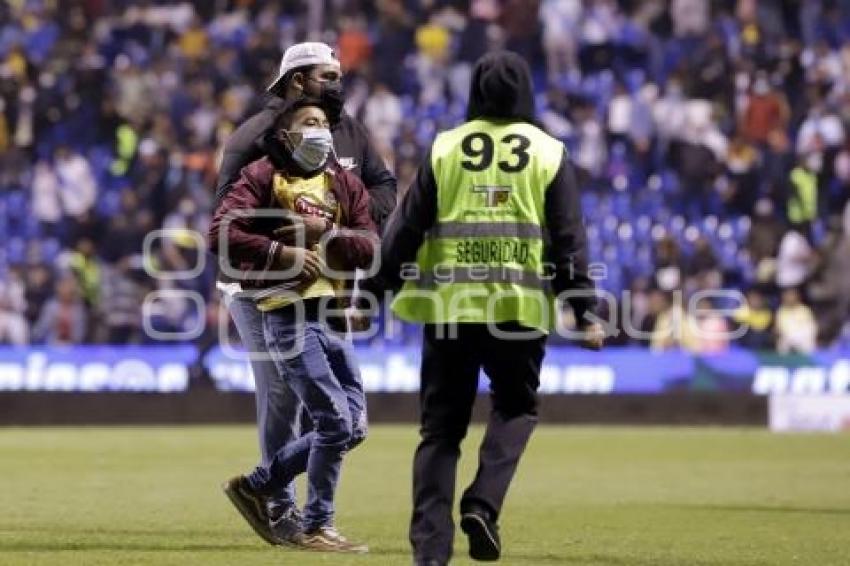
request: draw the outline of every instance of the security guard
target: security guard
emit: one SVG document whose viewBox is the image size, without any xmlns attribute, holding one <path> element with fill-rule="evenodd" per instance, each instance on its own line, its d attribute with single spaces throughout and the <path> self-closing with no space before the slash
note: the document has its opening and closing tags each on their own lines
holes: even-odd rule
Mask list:
<svg viewBox="0 0 850 566">
<path fill-rule="evenodd" d="M 509 484 L 537 421 L 537 392 L 546 336 L 555 323 L 555 294 L 571 290 L 570 304 L 584 333 L 583 346 L 595 349 L 602 347 L 602 327 L 587 321 L 584 315 L 594 308 L 593 283 L 587 274 L 586 243 L 575 178 L 562 144 L 534 125 L 532 88 L 529 68 L 523 59 L 509 52 L 495 52 L 485 55 L 474 68 L 466 123 L 437 137 L 414 182 L 390 220 L 382 243 L 382 266 L 379 274 L 363 287 L 373 290 L 402 287 L 391 307 L 401 319 L 425 324 L 421 374 L 421 439 L 414 460 L 414 508 L 409 532 L 416 564 L 446 565 L 451 557 L 454 530 L 452 511 L 457 463 L 478 388 L 479 371 L 483 367 L 490 380 L 492 411 L 481 448 L 477 476 L 461 497 L 461 526 L 469 538 L 471 558 L 496 561 L 502 554 L 497 522 Z"/>
</svg>

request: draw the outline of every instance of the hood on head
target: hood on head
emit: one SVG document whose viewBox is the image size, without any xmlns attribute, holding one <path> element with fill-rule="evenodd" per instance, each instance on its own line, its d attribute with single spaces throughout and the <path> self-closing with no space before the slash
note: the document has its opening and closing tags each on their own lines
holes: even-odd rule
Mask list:
<svg viewBox="0 0 850 566">
<path fill-rule="evenodd" d="M 517 54 L 506 51 L 496 51 L 483 55 L 474 66 L 467 112 L 467 120 L 482 118 L 492 118 L 534 123 L 534 97 L 530 69 L 525 60 Z"/>
</svg>

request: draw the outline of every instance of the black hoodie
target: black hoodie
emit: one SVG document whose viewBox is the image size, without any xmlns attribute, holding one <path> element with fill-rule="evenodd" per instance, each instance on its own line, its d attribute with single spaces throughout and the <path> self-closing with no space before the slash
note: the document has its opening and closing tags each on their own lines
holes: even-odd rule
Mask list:
<svg viewBox="0 0 850 566">
<path fill-rule="evenodd" d="M 554 266 L 555 276 L 551 285 L 555 293 L 571 290 L 592 290 L 595 283 L 589 278 L 585 230 L 580 208 L 579 193 L 573 168 L 565 151 L 557 173 L 546 190 L 544 205 L 545 217 L 540 222 L 545 228 L 545 260 Z M 437 186 L 431 163 L 430 149 L 419 169 L 415 180 L 389 219 L 382 239 L 381 264 L 380 274 L 360 285 L 362 289 L 377 292 L 384 288 L 398 288 L 403 283 L 400 274 L 402 264 L 413 262 L 428 230 L 435 224 L 437 213 Z M 467 112 L 467 120 L 489 120 L 501 122 L 527 122 L 535 125 L 532 81 L 528 65 L 520 56 L 509 52 L 497 51 L 485 55 L 475 64 Z M 577 320 L 585 324 L 584 314 L 594 309 L 596 301 L 590 297 L 569 299 Z"/>
</svg>

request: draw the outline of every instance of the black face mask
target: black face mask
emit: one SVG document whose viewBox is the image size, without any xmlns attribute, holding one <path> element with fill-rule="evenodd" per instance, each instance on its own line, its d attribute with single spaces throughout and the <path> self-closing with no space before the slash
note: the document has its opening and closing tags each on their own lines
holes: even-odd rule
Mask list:
<svg viewBox="0 0 850 566">
<path fill-rule="evenodd" d="M 342 112 L 344 104 L 344 98 L 341 81 L 321 81 L 311 78 L 307 79 L 319 84 L 319 94 L 318 98 L 320 99 L 331 126 L 335 126 L 339 122 Z M 305 93 L 301 96 L 307 96 Z"/>
</svg>

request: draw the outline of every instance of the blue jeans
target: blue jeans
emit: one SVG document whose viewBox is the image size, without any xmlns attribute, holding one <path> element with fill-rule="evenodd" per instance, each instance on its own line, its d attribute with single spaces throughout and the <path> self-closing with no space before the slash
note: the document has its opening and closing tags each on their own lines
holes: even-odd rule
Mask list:
<svg viewBox="0 0 850 566">
<path fill-rule="evenodd" d="M 283 446 L 272 459 L 270 464 L 259 467 L 247 478 L 253 488 L 262 494 L 272 494 L 289 484 L 295 476 L 306 471 L 308 491 L 304 514 L 304 528 L 308 531 L 332 523 L 334 514 L 334 497 L 344 453 L 365 439 L 367 427 L 365 396 L 359 372 L 349 343 L 328 331 L 321 322 L 299 320 L 291 309 L 280 309 L 263 314 L 264 329 L 267 346 L 275 360 L 280 375 L 284 376 L 290 388 L 306 407 L 313 425 L 313 431 Z"/>
<path fill-rule="evenodd" d="M 262 312 L 258 310 L 253 300 L 246 297 L 235 297 L 227 301 L 228 309 L 239 333 L 244 348 L 256 358 L 251 360 L 255 386 L 257 420 L 262 466 L 269 466 L 279 450 L 299 437 L 301 406 L 300 402 L 278 370 L 267 349 L 263 329 Z M 276 507 L 286 507 L 295 505 L 295 487 L 293 482 L 289 482 L 270 497 L 268 504 L 270 511 L 274 512 Z"/>
</svg>

